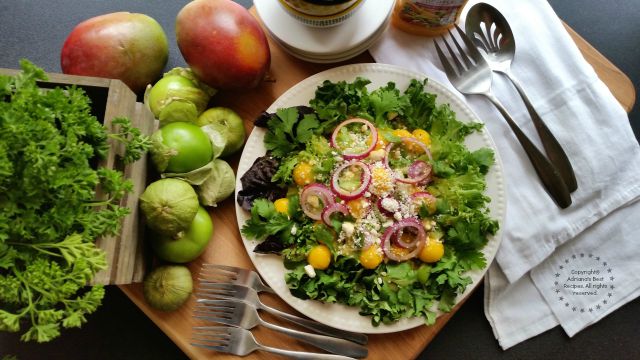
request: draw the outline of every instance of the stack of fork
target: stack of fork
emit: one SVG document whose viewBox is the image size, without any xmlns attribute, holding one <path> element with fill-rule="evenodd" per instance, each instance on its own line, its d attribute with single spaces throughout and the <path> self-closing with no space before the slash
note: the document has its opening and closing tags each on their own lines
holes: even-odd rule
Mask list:
<svg viewBox="0 0 640 360">
<path fill-rule="evenodd" d="M 214 326 L 197 326 L 193 328 L 192 345 L 241 356 L 245 356 L 256 350 L 271 352 L 297 359 L 339 360 L 344 359 L 365 358 L 368 353 L 366 345 L 368 339 L 366 335 L 335 329 L 315 321 L 295 316 L 266 305 L 259 299 L 258 292 L 276 293 L 263 283 L 258 274 L 250 270 L 217 264 L 203 264 L 198 279 L 199 284 L 196 294 L 197 300 L 193 317 L 204 321 L 219 324 Z M 257 342 L 250 330 L 259 325 L 277 331 L 329 352 L 333 354 L 295 351 L 281 349 L 265 346 Z M 309 333 L 274 324 L 266 321 L 260 316 L 258 310 L 264 311 L 315 332 Z"/>
</svg>

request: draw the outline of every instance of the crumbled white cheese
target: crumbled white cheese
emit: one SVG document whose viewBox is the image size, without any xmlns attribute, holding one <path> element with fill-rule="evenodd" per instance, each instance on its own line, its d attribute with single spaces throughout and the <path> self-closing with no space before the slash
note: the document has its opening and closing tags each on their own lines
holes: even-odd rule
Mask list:
<svg viewBox="0 0 640 360">
<path fill-rule="evenodd" d="M 382 225 L 383 228 L 387 228 L 393 226 L 393 221 L 389 220 L 385 222 Z"/>
<path fill-rule="evenodd" d="M 297 232 L 297 228 L 295 224 L 294 224 L 291 229 L 290 231 L 291 235 L 295 235 Z"/>
<path fill-rule="evenodd" d="M 394 213 L 394 218 L 398 221 L 402 220 L 403 216 L 402 218 L 402 213 L 398 211 Z"/>
<path fill-rule="evenodd" d="M 342 227 L 342 231 L 344 232 L 346 237 L 351 237 L 353 234 L 355 230 L 355 227 L 353 223 L 349 222 L 343 222 Z"/>
<path fill-rule="evenodd" d="M 381 202 L 381 206 L 386 210 L 390 212 L 395 212 L 399 210 L 400 205 L 396 199 L 387 197 L 388 198 L 383 198 Z"/>
<path fill-rule="evenodd" d="M 306 273 L 310 278 L 314 278 L 316 275 L 316 273 L 312 265 L 309 264 L 309 265 L 304 266 L 304 269 Z"/>
<path fill-rule="evenodd" d="M 364 193 L 364 197 L 367 198 L 371 197 L 371 193 L 368 191 L 367 191 Z"/>
</svg>

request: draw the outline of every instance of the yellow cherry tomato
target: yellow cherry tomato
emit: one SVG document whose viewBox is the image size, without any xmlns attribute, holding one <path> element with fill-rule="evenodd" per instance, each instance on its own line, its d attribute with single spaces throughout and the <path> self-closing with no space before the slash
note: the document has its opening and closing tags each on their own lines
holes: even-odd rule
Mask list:
<svg viewBox="0 0 640 360">
<path fill-rule="evenodd" d="M 396 129 L 392 131 L 393 135 L 400 137 L 416 139 L 416 137 L 412 133 L 405 129 Z M 405 141 L 404 144 L 407 150 L 414 152 L 421 152 L 423 151 L 422 147 L 421 147 L 414 143 L 413 142 Z M 420 142 L 422 142 L 422 140 L 418 139 Z"/>
<path fill-rule="evenodd" d="M 361 197 L 356 199 L 348 201 L 346 205 L 350 212 L 352 216 L 358 219 L 364 218 L 370 209 L 369 208 L 371 205 L 369 201 L 363 197 Z"/>
<path fill-rule="evenodd" d="M 383 137 L 381 132 L 379 130 L 378 132 L 378 137 L 374 150 L 376 150 L 385 149 L 388 144 L 388 141 Z"/>
<path fill-rule="evenodd" d="M 313 167 L 309 164 L 305 162 L 300 162 L 294 167 L 293 174 L 293 178 L 295 183 L 300 186 L 308 185 L 314 181 Z"/>
<path fill-rule="evenodd" d="M 315 269 L 319 270 L 323 270 L 327 269 L 331 261 L 331 253 L 329 249 L 326 245 L 321 244 L 313 247 L 309 253 L 307 257 L 307 262 Z"/>
<path fill-rule="evenodd" d="M 413 136 L 408 130 L 404 129 L 396 129 L 392 131 L 392 134 L 399 137 L 407 137 L 412 138 Z"/>
<path fill-rule="evenodd" d="M 418 256 L 421 261 L 428 263 L 432 263 L 436 262 L 440 260 L 444 254 L 444 247 L 443 242 L 432 239 L 428 239 L 428 241 L 420 252 Z"/>
<path fill-rule="evenodd" d="M 383 255 L 378 246 L 374 244 L 361 251 L 359 258 L 359 260 L 362 266 L 367 269 L 374 269 L 381 263 L 383 259 Z"/>
<path fill-rule="evenodd" d="M 426 145 L 430 145 L 431 143 L 431 139 L 430 135 L 426 130 L 420 129 L 415 129 L 412 133 L 413 137 L 420 141 Z"/>
<path fill-rule="evenodd" d="M 287 198 L 281 198 L 274 201 L 275 210 L 280 213 L 287 215 L 288 215 L 289 211 L 289 199 Z"/>
</svg>

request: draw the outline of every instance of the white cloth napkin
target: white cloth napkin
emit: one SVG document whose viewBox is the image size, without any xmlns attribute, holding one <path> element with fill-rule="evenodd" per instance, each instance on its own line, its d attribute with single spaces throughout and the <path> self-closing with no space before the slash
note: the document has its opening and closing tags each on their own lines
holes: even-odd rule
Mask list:
<svg viewBox="0 0 640 360">
<path fill-rule="evenodd" d="M 637 296 L 640 291 L 640 262 L 633 261 L 640 255 L 638 224 L 640 217 L 640 186 L 640 149 L 628 122 L 628 116 L 580 53 L 549 4 L 543 0 L 492 0 L 487 2 L 499 9 L 509 22 L 515 35 L 516 53 L 512 68 L 541 116 L 563 146 L 573 165 L 579 188 L 572 194 L 573 204 L 567 210 L 558 208 L 544 190 L 523 150 L 496 109 L 482 96 L 466 96 L 466 100 L 484 122 L 495 141 L 504 167 L 507 186 L 507 215 L 502 227 L 502 244 L 486 279 L 486 314 L 501 345 L 506 348 L 559 324 L 571 336 Z M 449 83 L 430 39 L 406 34 L 391 27 L 369 51 L 377 62 L 395 64 L 419 71 L 457 91 Z M 536 131 L 522 102 L 512 85 L 499 74 L 493 75 L 493 92 L 505 105 L 523 130 L 541 147 Z M 604 292 L 603 286 L 613 286 L 612 291 Z M 470 0 L 466 9 L 478 2 Z M 595 275 L 595 270 L 608 273 Z M 580 288 L 588 283 L 592 288 Z M 597 292 L 589 291 L 598 286 Z"/>
</svg>

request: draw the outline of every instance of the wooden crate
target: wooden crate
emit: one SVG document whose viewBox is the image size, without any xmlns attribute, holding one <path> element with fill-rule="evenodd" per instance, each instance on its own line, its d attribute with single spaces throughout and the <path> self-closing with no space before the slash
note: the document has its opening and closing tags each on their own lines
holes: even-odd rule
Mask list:
<svg viewBox="0 0 640 360">
<path fill-rule="evenodd" d="M 138 199 L 146 185 L 148 170 L 148 161 L 146 156 L 132 164 L 124 165 L 117 159 L 116 154 L 121 154 L 124 150 L 120 143 L 109 139 L 110 150 L 107 157 L 97 165 L 122 171 L 125 177 L 133 182 L 134 190 L 120 201 L 120 205 L 128 207 L 132 212 L 122 220 L 120 235 L 116 236 L 106 236 L 96 240 L 97 246 L 106 252 L 107 268 L 96 274 L 93 280 L 93 284 L 129 284 L 142 281 L 148 264 L 150 260 L 144 248 L 144 226 L 138 205 Z M 92 103 L 92 114 L 102 121 L 110 132 L 114 131 L 111 121 L 117 117 L 128 117 L 133 125 L 149 136 L 153 131 L 155 124 L 153 115 L 142 102 L 137 102 L 136 96 L 122 81 L 109 79 L 48 73 L 48 81 L 37 83 L 43 88 L 65 87 L 70 85 L 74 85 L 84 90 L 90 98 Z M 0 69 L 0 74 L 9 75 L 15 75 L 19 71 L 8 69 Z M 102 196 L 98 188 L 98 199 Z"/>
</svg>

